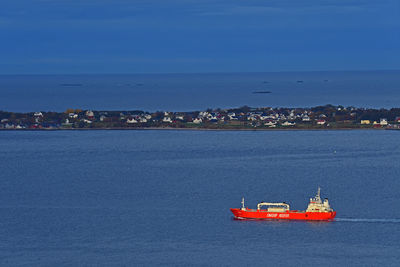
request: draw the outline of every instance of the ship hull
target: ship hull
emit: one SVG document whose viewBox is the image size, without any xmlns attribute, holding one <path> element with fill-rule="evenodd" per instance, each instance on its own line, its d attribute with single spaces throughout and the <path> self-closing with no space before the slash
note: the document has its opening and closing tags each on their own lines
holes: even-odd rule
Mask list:
<svg viewBox="0 0 400 267">
<path fill-rule="evenodd" d="M 230 208 L 234 216 L 239 219 L 263 219 L 286 220 L 297 220 L 320 221 L 326 221 L 333 220 L 336 215 L 336 211 L 328 212 L 313 212 L 297 211 L 291 210 L 284 212 L 269 212 L 264 210 L 244 209 L 245 210 L 234 208 Z"/>
</svg>

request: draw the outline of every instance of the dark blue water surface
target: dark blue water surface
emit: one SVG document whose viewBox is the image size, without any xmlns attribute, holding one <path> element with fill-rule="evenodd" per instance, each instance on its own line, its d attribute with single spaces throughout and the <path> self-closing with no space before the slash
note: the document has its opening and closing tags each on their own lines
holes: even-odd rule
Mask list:
<svg viewBox="0 0 400 267">
<path fill-rule="evenodd" d="M 400 169 L 400 131 L 369 130 L 337 131 L 202 131 L 147 130 L 143 131 L 56 131 L 52 132 L 0 131 L 0 266 L 143 266 L 165 265 L 178 266 L 230 266 L 234 265 L 257 266 L 400 266 L 400 211 L 399 207 Z M 331 222 L 271 221 L 241 221 L 233 219 L 228 208 L 240 206 L 241 197 L 246 197 L 246 205 L 254 208 L 259 201 L 286 201 L 295 209 L 305 209 L 309 198 L 315 195 L 318 186 L 322 187 L 322 197 L 329 197 L 332 206 L 337 212 L 337 219 Z"/>
<path fill-rule="evenodd" d="M 159 110 L 182 111 L 204 110 L 208 108 L 222 108 L 239 107 L 245 105 L 256 107 L 308 107 L 329 104 L 364 107 L 387 108 L 398 107 L 400 102 L 400 71 L 351 71 L 347 72 L 293 72 L 271 73 L 237 73 L 203 74 L 144 74 L 110 75 L 0 75 L 0 110 L 25 112 L 40 111 L 64 111 L 69 108 L 93 109 L 98 110 L 136 110 L 155 111 Z M 270 91 L 270 94 L 254 94 L 255 91 Z"/>
</svg>

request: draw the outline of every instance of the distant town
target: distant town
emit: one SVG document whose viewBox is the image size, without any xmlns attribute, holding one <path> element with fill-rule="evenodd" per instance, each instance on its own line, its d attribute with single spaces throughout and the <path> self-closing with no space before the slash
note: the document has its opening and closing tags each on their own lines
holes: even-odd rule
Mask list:
<svg viewBox="0 0 400 267">
<path fill-rule="evenodd" d="M 29 129 L 36 130 L 85 129 L 215 129 L 333 129 L 400 129 L 400 108 L 384 109 L 376 109 L 327 105 L 308 108 L 281 108 L 263 107 L 255 108 L 244 106 L 239 108 L 221 109 L 208 109 L 203 111 L 181 112 L 162 111 L 148 112 L 138 110 L 128 111 L 104 111 L 69 109 L 64 112 L 47 112 L 41 111 L 22 113 L 0 111 L 0 130 L 20 130 Z"/>
</svg>

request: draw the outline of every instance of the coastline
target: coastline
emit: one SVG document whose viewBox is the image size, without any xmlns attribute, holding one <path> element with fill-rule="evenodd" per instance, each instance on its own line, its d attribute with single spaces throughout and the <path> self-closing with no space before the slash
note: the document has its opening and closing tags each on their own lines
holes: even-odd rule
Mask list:
<svg viewBox="0 0 400 267">
<path fill-rule="evenodd" d="M 68 109 L 64 112 L 48 112 L 40 111 L 25 113 L 16 113 L 4 111 L 0 111 L 0 130 L 192 130 L 235 131 L 270 131 L 279 130 L 283 131 L 302 130 L 344 130 L 367 129 L 400 129 L 400 108 L 384 109 L 372 109 L 326 105 L 309 108 L 280 108 L 262 107 L 254 108 L 246 106 L 229 109 L 209 109 L 205 111 L 177 112 L 165 111 L 149 112 L 137 110 L 125 111 L 103 111 L 72 109 Z"/>
<path fill-rule="evenodd" d="M 99 131 L 103 130 L 108 131 L 120 130 L 127 131 L 144 131 L 148 130 L 171 131 L 175 130 L 180 131 L 338 131 L 367 130 L 377 130 L 375 131 L 384 130 L 400 130 L 400 129 L 384 128 L 355 128 L 357 127 L 349 128 L 294 128 L 239 128 L 235 129 L 229 128 L 185 128 L 163 127 L 137 127 L 133 128 L 119 127 L 111 127 L 107 128 L 41 128 L 35 129 L 31 128 L 23 129 L 0 129 L 0 133 L 2 131 Z"/>
</svg>

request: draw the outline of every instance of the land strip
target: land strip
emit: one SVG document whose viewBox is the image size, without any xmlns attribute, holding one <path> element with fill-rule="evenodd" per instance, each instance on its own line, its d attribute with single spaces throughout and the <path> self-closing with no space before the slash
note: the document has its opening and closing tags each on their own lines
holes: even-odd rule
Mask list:
<svg viewBox="0 0 400 267">
<path fill-rule="evenodd" d="M 253 108 L 246 106 L 228 109 L 209 109 L 204 111 L 176 112 L 165 111 L 149 112 L 139 110 L 125 111 L 104 111 L 69 109 L 64 112 L 49 112 L 41 111 L 22 113 L 0 111 L 0 130 L 59 130 L 122 129 L 165 129 L 220 130 L 263 130 L 282 129 L 311 130 L 334 129 L 400 129 L 400 108 L 384 109 L 374 109 L 326 105 L 309 108 L 279 108 L 265 107 Z"/>
</svg>

